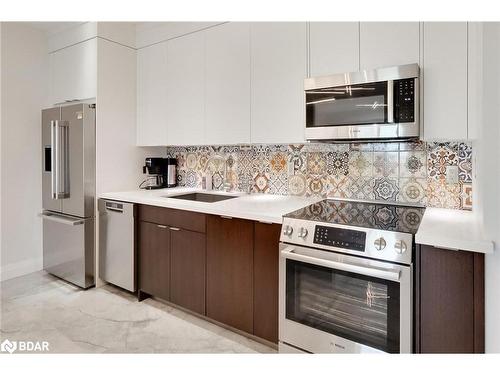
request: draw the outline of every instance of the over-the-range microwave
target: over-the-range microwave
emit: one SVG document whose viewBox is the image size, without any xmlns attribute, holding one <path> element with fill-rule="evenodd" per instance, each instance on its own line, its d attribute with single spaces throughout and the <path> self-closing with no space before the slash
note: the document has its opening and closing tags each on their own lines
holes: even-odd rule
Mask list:
<svg viewBox="0 0 500 375">
<path fill-rule="evenodd" d="M 306 128 L 305 133 L 307 141 L 339 141 L 349 142 L 353 141 L 388 140 L 411 140 L 419 137 L 419 64 L 404 65 L 357 72 L 317 77 L 305 79 Z"/>
</svg>

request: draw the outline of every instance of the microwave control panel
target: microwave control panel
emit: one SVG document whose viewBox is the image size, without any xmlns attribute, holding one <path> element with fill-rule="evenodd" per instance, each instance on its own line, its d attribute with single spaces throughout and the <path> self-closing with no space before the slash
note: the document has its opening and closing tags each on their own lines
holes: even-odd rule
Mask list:
<svg viewBox="0 0 500 375">
<path fill-rule="evenodd" d="M 415 121 L 415 78 L 407 79 L 398 80 L 394 81 L 395 122 L 400 123 L 410 123 Z"/>
</svg>

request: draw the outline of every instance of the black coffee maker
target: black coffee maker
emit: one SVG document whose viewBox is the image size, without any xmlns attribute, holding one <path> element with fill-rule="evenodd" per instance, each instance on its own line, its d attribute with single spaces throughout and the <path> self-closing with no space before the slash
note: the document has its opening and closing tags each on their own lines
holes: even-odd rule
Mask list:
<svg viewBox="0 0 500 375">
<path fill-rule="evenodd" d="M 155 189 L 168 188 L 177 186 L 177 179 L 176 172 L 177 160 L 174 158 L 169 158 L 149 157 L 145 159 L 145 164 L 143 167 L 143 173 L 149 174 L 150 176 L 144 183 L 149 182 L 143 187 L 141 183 L 141 188 L 148 189 L 148 190 Z"/>
</svg>

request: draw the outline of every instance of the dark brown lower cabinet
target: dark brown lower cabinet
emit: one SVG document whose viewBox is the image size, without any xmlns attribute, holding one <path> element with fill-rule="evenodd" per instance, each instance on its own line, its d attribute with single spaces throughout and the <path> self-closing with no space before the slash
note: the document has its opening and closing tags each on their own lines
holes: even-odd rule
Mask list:
<svg viewBox="0 0 500 375">
<path fill-rule="evenodd" d="M 139 299 L 155 296 L 222 323 L 274 343 L 278 343 L 278 301 L 279 241 L 281 224 L 268 224 L 247 220 L 202 214 L 157 207 L 141 205 L 139 209 L 138 234 L 138 261 Z"/>
<path fill-rule="evenodd" d="M 279 241 L 281 230 L 281 225 L 277 224 L 268 224 L 255 222 L 254 231 L 254 309 L 253 313 L 254 319 L 254 335 L 275 343 L 278 343 L 278 284 L 279 262 Z"/>
<path fill-rule="evenodd" d="M 208 317 L 243 331 L 253 334 L 253 256 L 254 222 L 246 220 L 209 215 L 207 219 L 207 281 L 206 312 Z"/>
<path fill-rule="evenodd" d="M 171 265 L 170 298 L 171 302 L 200 314 L 205 314 L 205 309 L 206 247 L 205 234 L 182 229 L 176 230 L 171 230 Z"/>
<path fill-rule="evenodd" d="M 170 230 L 164 225 L 140 221 L 138 225 L 139 249 L 138 253 L 139 285 L 140 291 L 167 300 L 170 298 Z"/>
<path fill-rule="evenodd" d="M 416 260 L 416 291 L 417 295 L 416 312 L 416 351 L 422 353 L 484 353 L 484 255 L 470 252 L 441 249 L 429 246 L 422 246 Z"/>
</svg>

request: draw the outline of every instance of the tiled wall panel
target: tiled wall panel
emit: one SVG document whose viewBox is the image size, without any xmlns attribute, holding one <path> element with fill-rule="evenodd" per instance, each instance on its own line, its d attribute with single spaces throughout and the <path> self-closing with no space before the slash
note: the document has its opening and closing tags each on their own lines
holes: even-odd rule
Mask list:
<svg viewBox="0 0 500 375">
<path fill-rule="evenodd" d="M 178 180 L 180 186 L 200 187 L 203 174 L 213 174 L 213 189 L 223 189 L 225 173 L 233 190 L 286 195 L 333 197 L 412 203 L 436 207 L 463 209 L 472 210 L 472 148 L 470 144 L 454 142 L 434 143 L 415 142 L 409 143 L 329 144 L 316 144 L 229 146 L 167 147 L 167 155 L 178 159 Z M 458 166 L 460 181 L 456 184 L 447 184 L 446 179 L 446 166 Z"/>
</svg>

